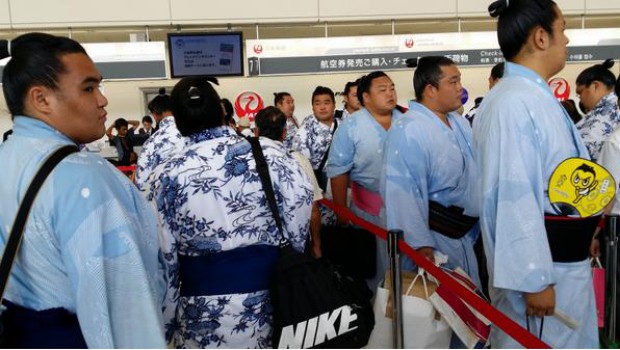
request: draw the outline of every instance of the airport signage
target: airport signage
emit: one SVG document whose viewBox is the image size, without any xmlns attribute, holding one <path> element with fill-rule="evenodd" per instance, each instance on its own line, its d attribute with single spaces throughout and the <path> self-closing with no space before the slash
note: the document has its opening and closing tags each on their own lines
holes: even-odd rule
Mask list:
<svg viewBox="0 0 620 350">
<path fill-rule="evenodd" d="M 149 79 L 166 79 L 166 51 L 164 42 L 128 42 L 126 43 L 89 43 L 83 44 L 85 49 L 96 65 L 105 80 L 126 80 Z M 0 80 L 2 76 L 2 70 L 10 58 L 0 60 Z"/>
<path fill-rule="evenodd" d="M 442 55 L 450 58 L 460 65 L 469 66 L 492 65 L 504 61 L 495 32 L 465 32 L 458 33 L 421 34 L 320 38 L 246 40 L 246 57 L 250 76 L 290 74 L 320 74 L 340 72 L 383 70 L 387 71 L 407 69 L 405 61 L 410 58 L 432 55 Z M 592 29 L 566 30 L 569 40 L 567 62 L 581 62 L 602 61 L 608 58 L 620 58 L 620 29 Z"/>
</svg>

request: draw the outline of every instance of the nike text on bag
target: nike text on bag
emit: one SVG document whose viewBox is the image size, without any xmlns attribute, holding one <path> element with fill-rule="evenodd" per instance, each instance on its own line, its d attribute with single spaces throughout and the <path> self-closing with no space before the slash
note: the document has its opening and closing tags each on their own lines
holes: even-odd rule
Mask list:
<svg viewBox="0 0 620 350">
<path fill-rule="evenodd" d="M 341 275 L 326 259 L 316 259 L 295 251 L 290 247 L 285 247 L 277 264 L 274 280 L 272 284 L 271 295 L 274 310 L 273 323 L 274 327 L 273 344 L 280 348 L 360 348 L 366 345 L 374 325 L 374 316 L 370 302 L 372 294 L 363 282 Z"/>
<path fill-rule="evenodd" d="M 317 317 L 314 317 L 307 321 L 300 322 L 295 325 L 290 325 L 283 328 L 280 339 L 279 348 L 309 348 L 321 344 L 358 328 L 359 327 L 351 325 L 357 320 L 357 316 L 349 306 L 345 305 L 333 311 L 324 313 Z"/>
</svg>

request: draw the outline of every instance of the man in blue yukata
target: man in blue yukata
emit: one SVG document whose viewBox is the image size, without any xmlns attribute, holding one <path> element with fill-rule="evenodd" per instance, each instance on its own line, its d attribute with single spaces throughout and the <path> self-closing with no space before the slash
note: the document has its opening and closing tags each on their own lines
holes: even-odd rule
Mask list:
<svg viewBox="0 0 620 350">
<path fill-rule="evenodd" d="M 488 93 L 481 105 L 473 127 L 480 172 L 481 227 L 490 276 L 490 296 L 495 307 L 542 339 L 553 348 L 597 348 L 599 343 L 590 265 L 588 260 L 589 243 L 574 244 L 578 242 L 590 242 L 598 219 L 592 220 L 594 225 L 581 223 L 586 220 L 568 217 L 551 204 L 547 190 L 551 175 L 556 167 L 566 159 L 576 157 L 589 159 L 588 153 L 572 121 L 554 96 L 546 82 L 565 67 L 568 38 L 564 35 L 565 23 L 564 18 L 557 4 L 550 0 L 497 0 L 488 8 L 493 17 L 498 16 L 498 41 L 506 61 L 504 78 Z M 491 343 L 494 348 L 516 348 L 521 347 L 515 340 L 494 326 L 491 333 Z M 574 319 L 577 325 L 574 329 L 562 322 L 558 314 Z M 562 216 L 560 221 L 552 216 Z"/>
<path fill-rule="evenodd" d="M 430 56 L 419 59 L 413 80 L 417 102 L 410 102 L 409 115 L 398 120 L 389 131 L 385 146 L 383 196 L 385 204 L 388 229 L 403 229 L 406 243 L 432 261 L 436 250 L 449 257 L 445 267 L 451 268 L 462 267 L 479 287 L 478 268 L 473 246 L 479 234 L 478 207 L 471 197 L 477 176 L 477 171 L 474 156 L 471 129 L 466 119 L 455 112 L 462 104 L 460 96 L 462 91 L 460 71 L 451 59 L 441 56 Z M 408 258 L 403 268 L 412 268 L 413 264 Z"/>
<path fill-rule="evenodd" d="M 397 95 L 394 83 L 388 75 L 381 71 L 374 71 L 360 78 L 357 93 L 362 108 L 343 121 L 336 131 L 333 138 L 326 167 L 327 174 L 330 179 L 333 198 L 334 203 L 350 208 L 356 215 L 376 225 L 384 227 L 384 206 L 383 201 L 379 193 L 383 154 L 383 147 L 388 131 L 398 119 L 404 116 L 397 108 Z M 377 237 L 376 254 L 376 275 L 366 281 L 370 289 L 374 291 L 383 279 L 387 266 L 387 251 L 385 241 Z M 347 187 L 351 184 L 351 204 L 347 199 Z M 339 224 L 345 224 L 344 220 L 339 217 Z"/>
<path fill-rule="evenodd" d="M 159 233 L 155 212 L 129 180 L 99 155 L 80 151 L 64 158 L 49 175 L 33 203 L 4 297 L 5 334 L 8 348 L 165 348 L 161 310 L 166 290 L 166 279 L 159 247 Z M 41 33 L 30 33 L 21 36 L 0 48 L 0 58 L 12 56 L 4 70 L 2 80 L 5 99 L 14 121 L 14 135 L 0 146 L 0 164 L 11 164 L 4 169 L 0 189 L 0 249 L 4 249 L 19 205 L 35 173 L 47 157 L 61 147 L 88 143 L 103 137 L 105 130 L 107 100 L 100 90 L 102 77 L 82 46 L 74 40 Z"/>
</svg>

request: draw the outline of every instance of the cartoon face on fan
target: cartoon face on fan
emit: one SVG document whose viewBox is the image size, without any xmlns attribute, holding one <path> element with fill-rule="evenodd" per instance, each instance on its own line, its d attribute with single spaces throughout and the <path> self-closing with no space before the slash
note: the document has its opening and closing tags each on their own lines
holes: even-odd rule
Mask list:
<svg viewBox="0 0 620 350">
<path fill-rule="evenodd" d="M 614 179 L 605 168 L 595 163 L 585 159 L 579 158 L 569 158 L 560 163 L 552 174 L 549 183 L 549 199 L 556 210 L 557 214 L 584 217 L 592 216 L 601 212 L 609 203 L 614 197 L 616 190 L 616 183 Z"/>
<path fill-rule="evenodd" d="M 575 193 L 577 197 L 573 202 L 575 204 L 579 202 L 583 197 L 588 195 L 589 193 L 593 191 L 598 183 L 595 179 L 596 179 L 596 174 L 593 168 L 584 163 L 573 171 L 571 178 L 571 183 L 575 188 Z"/>
</svg>

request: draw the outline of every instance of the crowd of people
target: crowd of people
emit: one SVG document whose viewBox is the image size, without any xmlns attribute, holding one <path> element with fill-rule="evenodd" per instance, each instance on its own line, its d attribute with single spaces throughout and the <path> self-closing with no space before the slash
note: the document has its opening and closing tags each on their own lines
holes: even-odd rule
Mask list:
<svg viewBox="0 0 620 350">
<path fill-rule="evenodd" d="M 491 70 L 488 94 L 465 116 L 457 112 L 462 106 L 461 73 L 457 64 L 444 56 L 427 56 L 416 60 L 413 81 L 415 97 L 406 108 L 399 106 L 394 82 L 386 72 L 373 71 L 343 86 L 344 109 L 337 111 L 336 94 L 329 87 L 317 86 L 311 95 L 312 113 L 299 123 L 292 94 L 285 92 L 274 93 L 274 105 L 257 112 L 254 128 L 236 121 L 231 103 L 217 93 L 217 78 L 191 77 L 179 80 L 169 95 L 163 89 L 147 105 L 151 115 L 140 122 L 121 118 L 105 129 L 107 99 L 100 90 L 102 76 L 81 45 L 72 39 L 39 33 L 23 34 L 0 48 L 0 58 L 12 56 L 2 75 L 4 97 L 14 122 L 13 132 L 0 147 L 0 161 L 9 166 L 0 185 L 0 243 L 5 244 L 22 198 L 41 163 L 60 146 L 86 144 L 107 135 L 118 151 L 118 163 L 112 164 L 94 153 L 80 152 L 68 156 L 54 170 L 34 202 L 4 296 L 3 318 L 9 347 L 23 347 L 40 328 L 63 336 L 37 339 L 40 347 L 163 348 L 272 348 L 272 309 L 268 289 L 281 238 L 261 184 L 248 137 L 257 137 L 267 162 L 285 238 L 297 249 L 321 259 L 321 224 L 351 225 L 318 203 L 324 196 L 381 228 L 403 230 L 405 242 L 433 262 L 439 254 L 447 256 L 446 268 L 462 268 L 480 289 L 488 290 L 492 304 L 516 322 L 537 331 L 545 343 L 558 348 L 598 348 L 596 314 L 589 261 L 580 254 L 597 254 L 597 237 L 590 231 L 591 244 L 577 247 L 555 246 L 548 240 L 547 215 L 564 215 L 551 204 L 547 190 L 552 172 L 563 160 L 576 157 L 598 161 L 620 180 L 620 111 L 617 97 L 620 87 L 608 61 L 585 69 L 575 80 L 584 115 L 578 120 L 558 102 L 546 82 L 565 67 L 567 42 L 564 18 L 558 5 L 550 0 L 496 0 L 488 9 L 498 20 L 498 39 L 505 61 Z M 381 283 L 388 265 L 385 241 L 376 239 L 376 274 L 365 281 L 373 292 Z M 521 345 L 495 326 L 491 334 L 492 348 L 516 348 Z M 138 165 L 134 183 L 115 169 L 114 165 Z M 574 330 L 552 315 L 559 311 L 580 322 Z M 570 248 L 576 256 L 558 262 L 554 252 Z M 131 135 L 144 135 L 142 151 L 134 152 Z M 62 310 L 62 319 L 48 316 L 47 310 Z M 405 270 L 416 268 L 407 257 L 401 264 Z M 620 211 L 620 201 L 614 200 L 612 211 Z M 476 243 L 484 245 L 484 250 L 476 252 Z"/>
</svg>

